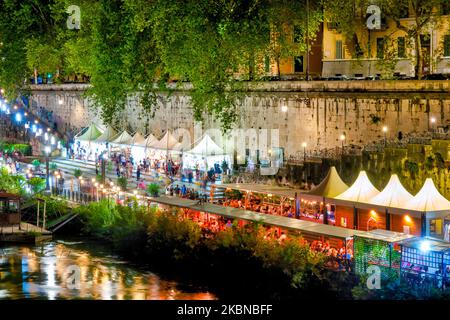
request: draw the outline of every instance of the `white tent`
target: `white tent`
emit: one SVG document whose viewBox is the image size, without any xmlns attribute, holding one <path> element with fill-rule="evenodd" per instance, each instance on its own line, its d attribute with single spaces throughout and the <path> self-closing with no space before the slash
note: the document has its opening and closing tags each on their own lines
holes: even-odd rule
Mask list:
<svg viewBox="0 0 450 320">
<path fill-rule="evenodd" d="M 327 175 L 321 183 L 316 187 L 310 191 L 306 193 L 306 195 L 314 196 L 319 197 L 332 198 L 344 192 L 349 188 L 342 180 L 334 166 L 332 166 L 329 171 Z"/>
<path fill-rule="evenodd" d="M 228 163 L 228 167 L 231 168 L 231 156 L 225 153 L 223 149 L 214 142 L 209 135 L 205 134 L 203 138 L 198 142 L 194 148 L 190 150 L 183 154 L 183 167 L 188 168 L 195 168 L 196 165 L 198 165 L 200 170 L 206 171 L 210 168 L 214 167 L 214 164 L 218 164 L 221 165 L 224 161 Z"/>
<path fill-rule="evenodd" d="M 94 124 L 91 124 L 86 130 L 81 132 L 77 135 L 75 136 L 75 140 L 79 141 L 88 142 L 90 143 L 91 142 L 95 141 L 98 137 L 102 135 L 102 131 Z"/>
<path fill-rule="evenodd" d="M 117 136 L 117 132 L 111 127 L 107 127 L 106 129 L 101 136 L 98 137 L 95 141 L 95 143 L 99 143 L 97 144 L 111 142 L 114 137 Z"/>
<path fill-rule="evenodd" d="M 376 205 L 387 207 L 405 208 L 407 204 L 413 197 L 403 186 L 400 181 L 397 175 L 393 174 L 385 188 L 377 195 L 370 200 L 370 203 Z"/>
<path fill-rule="evenodd" d="M 146 140 L 144 136 L 138 132 L 129 140 L 129 142 L 130 146 L 137 147 L 142 147 L 142 144 L 144 144 Z"/>
<path fill-rule="evenodd" d="M 142 145 L 144 145 L 146 140 L 144 136 L 138 132 L 128 141 L 128 143 L 131 148 L 131 154 L 136 162 L 138 162 L 144 159 L 145 157 L 145 146 Z"/>
<path fill-rule="evenodd" d="M 189 154 L 191 154 L 205 156 L 223 155 L 224 153 L 223 149 L 216 144 L 209 135 L 205 134 L 201 141 L 192 149 L 186 152 Z"/>
<path fill-rule="evenodd" d="M 138 141 L 137 145 L 142 147 L 146 148 L 155 143 L 158 141 L 153 134 L 149 134 L 142 143 L 139 143 Z"/>
<path fill-rule="evenodd" d="M 354 202 L 370 203 L 371 199 L 379 194 L 379 192 L 372 184 L 368 178 L 365 171 L 361 171 L 358 177 L 351 187 L 341 194 L 335 197 L 335 199 L 344 200 Z"/>
<path fill-rule="evenodd" d="M 443 196 L 439 192 L 436 188 L 431 178 L 427 178 L 421 190 L 406 204 L 406 209 L 422 212 L 428 212 L 445 211 L 450 210 L 450 202 Z"/>
<path fill-rule="evenodd" d="M 131 135 L 126 131 L 123 131 L 120 135 L 116 136 L 111 143 L 115 145 L 128 145 L 129 143 L 132 139 Z"/>
<path fill-rule="evenodd" d="M 163 150 L 170 150 L 179 142 L 175 138 L 170 132 L 166 132 L 166 133 L 162 139 L 148 146 L 149 148 Z"/>
</svg>

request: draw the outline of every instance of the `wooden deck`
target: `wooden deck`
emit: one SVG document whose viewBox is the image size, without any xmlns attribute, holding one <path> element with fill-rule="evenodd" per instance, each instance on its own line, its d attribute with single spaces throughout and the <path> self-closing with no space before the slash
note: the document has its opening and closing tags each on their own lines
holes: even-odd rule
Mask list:
<svg viewBox="0 0 450 320">
<path fill-rule="evenodd" d="M 19 229 L 19 225 L 9 226 L 0 226 L 0 242 L 32 243 L 36 243 L 46 241 L 52 239 L 52 233 L 49 231 L 44 229 L 25 222 L 21 222 Z"/>
</svg>

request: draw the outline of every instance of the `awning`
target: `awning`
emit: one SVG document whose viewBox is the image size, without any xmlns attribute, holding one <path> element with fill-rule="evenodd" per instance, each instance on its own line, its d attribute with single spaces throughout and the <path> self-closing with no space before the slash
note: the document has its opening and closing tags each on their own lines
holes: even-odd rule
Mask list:
<svg viewBox="0 0 450 320">
<path fill-rule="evenodd" d="M 363 235 L 367 232 L 357 230 L 333 226 L 285 217 L 266 214 L 262 214 L 246 210 L 207 203 L 203 205 L 198 205 L 196 200 L 191 200 L 175 197 L 170 197 L 164 196 L 162 197 L 150 198 L 149 201 L 162 204 L 184 208 L 196 211 L 205 212 L 231 218 L 240 219 L 255 222 L 259 222 L 264 224 L 301 232 L 326 236 L 345 240 L 356 235 Z"/>
</svg>

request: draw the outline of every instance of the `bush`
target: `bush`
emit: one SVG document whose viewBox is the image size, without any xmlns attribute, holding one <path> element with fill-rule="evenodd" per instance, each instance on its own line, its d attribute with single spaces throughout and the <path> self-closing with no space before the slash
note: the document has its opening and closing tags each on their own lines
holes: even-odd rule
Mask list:
<svg viewBox="0 0 450 320">
<path fill-rule="evenodd" d="M 117 184 L 122 190 L 126 190 L 127 188 L 127 182 L 128 184 L 127 178 L 123 177 L 119 177 L 117 180 Z"/>
<path fill-rule="evenodd" d="M 147 191 L 151 196 L 158 197 L 159 195 L 160 189 L 160 185 L 159 185 L 155 183 L 152 183 L 147 186 Z"/>
<path fill-rule="evenodd" d="M 81 170 L 77 168 L 77 169 L 74 170 L 74 177 L 78 179 L 78 178 L 82 176 L 82 172 Z"/>
<path fill-rule="evenodd" d="M 7 169 L 1 166 L 0 171 L 0 190 L 3 191 L 19 195 L 25 195 L 25 181 L 26 181 L 24 177 L 19 175 L 14 176 L 9 174 Z"/>
<path fill-rule="evenodd" d="M 28 180 L 28 185 L 31 187 L 33 194 L 37 194 L 45 190 L 46 186 L 46 179 L 41 178 L 37 177 L 32 177 L 32 178 Z"/>
</svg>

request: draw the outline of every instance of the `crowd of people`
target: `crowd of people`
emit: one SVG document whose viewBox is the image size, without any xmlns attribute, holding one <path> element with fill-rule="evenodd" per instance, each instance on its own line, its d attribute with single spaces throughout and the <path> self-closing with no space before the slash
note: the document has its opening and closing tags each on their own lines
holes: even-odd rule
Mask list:
<svg viewBox="0 0 450 320">
<path fill-rule="evenodd" d="M 339 270 L 349 270 L 353 256 L 352 250 L 344 247 L 336 248 L 330 245 L 329 241 L 325 241 L 315 240 L 310 242 L 302 238 L 291 236 L 286 232 L 277 227 L 266 226 L 265 231 L 264 239 L 267 240 L 277 241 L 280 245 L 290 238 L 295 239 L 308 246 L 313 251 L 329 257 L 329 267 Z M 188 218 L 197 223 L 203 230 L 206 237 L 212 236 L 216 233 L 233 227 L 233 222 L 229 219 L 211 214 L 196 212 L 192 212 L 188 214 L 186 212 L 183 218 Z M 244 222 L 240 222 L 240 224 L 244 224 Z"/>
</svg>

